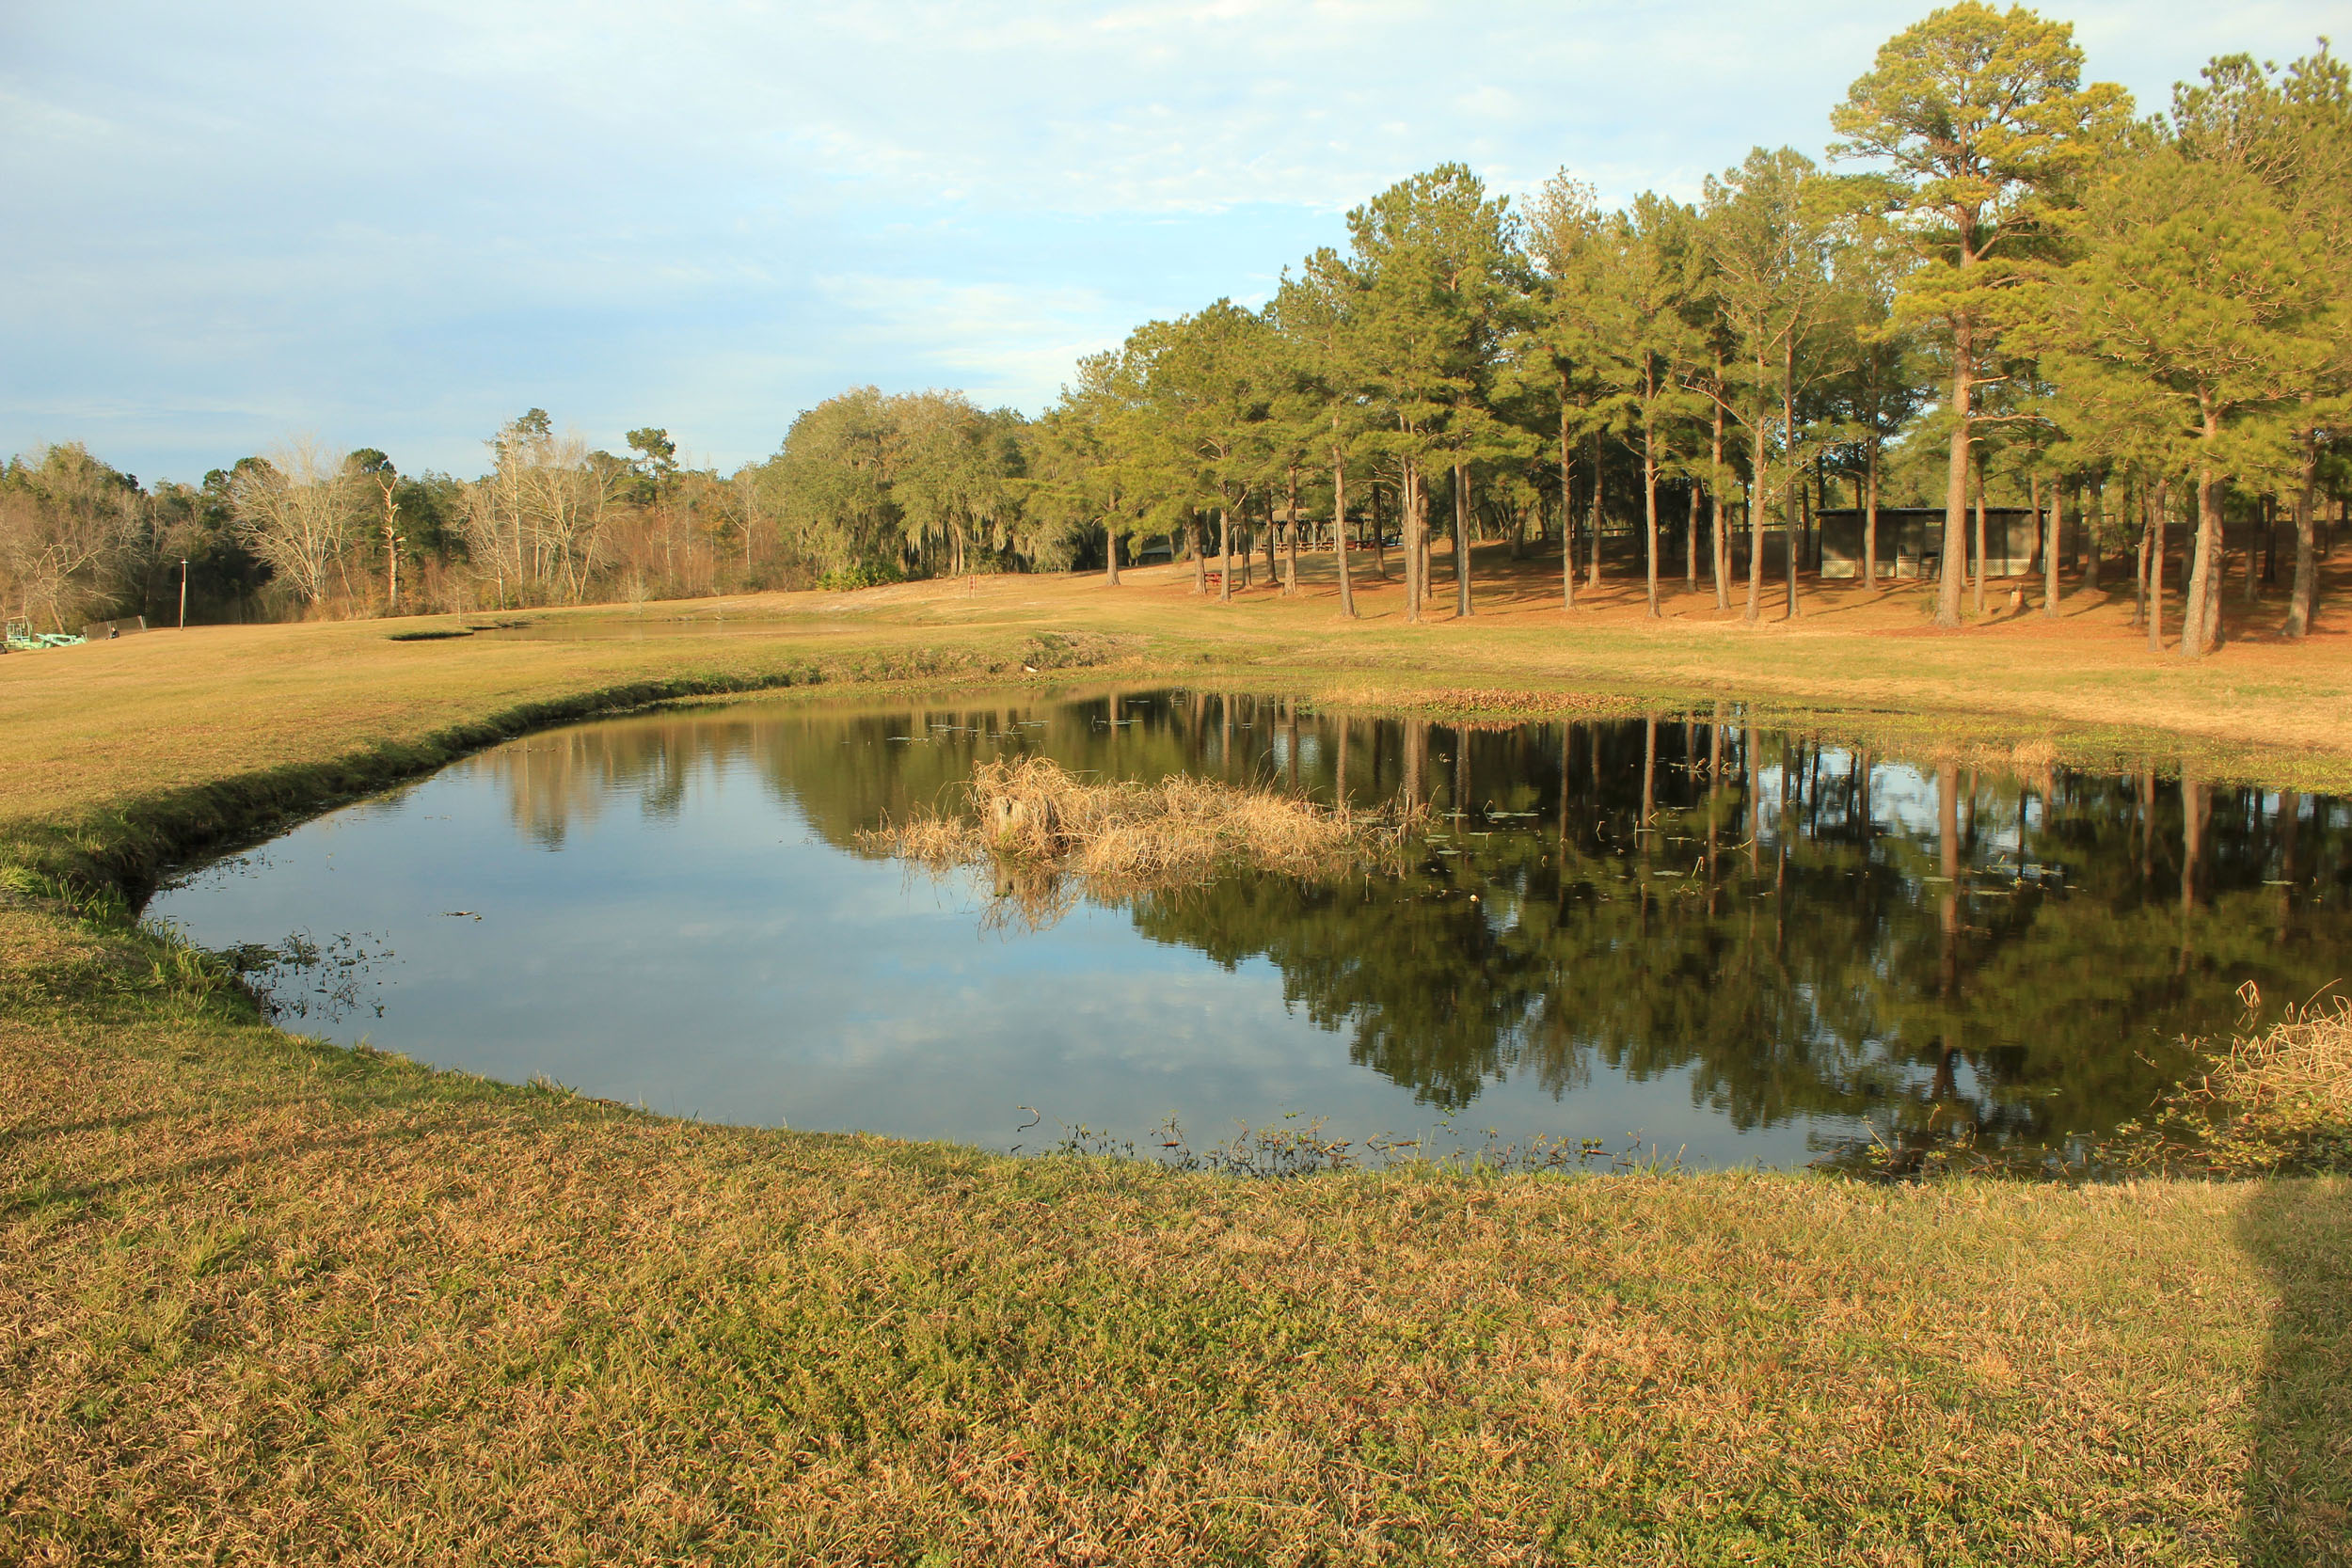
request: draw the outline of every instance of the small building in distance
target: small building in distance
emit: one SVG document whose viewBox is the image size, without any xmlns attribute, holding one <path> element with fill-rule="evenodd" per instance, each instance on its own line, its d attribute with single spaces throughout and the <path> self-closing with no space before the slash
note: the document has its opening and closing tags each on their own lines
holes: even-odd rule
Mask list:
<svg viewBox="0 0 2352 1568">
<path fill-rule="evenodd" d="M 1881 507 L 1877 515 L 1877 565 L 1883 578 L 1930 579 L 1940 576 L 1945 509 Z M 1984 515 L 1985 564 L 1991 577 L 2019 576 L 2039 567 L 2038 539 L 2042 528 L 2040 514 L 2026 508 L 1987 508 Z M 1818 514 L 1820 576 L 1824 578 L 1852 578 L 1861 576 L 1865 516 L 1861 509 L 1825 509 Z M 2079 546 L 2077 520 L 2069 516 L 2063 528 L 2062 559 L 2071 559 Z M 1973 508 L 1963 528 L 1972 576 L 1975 568 L 1977 524 Z"/>
<path fill-rule="evenodd" d="M 148 630 L 143 615 L 86 624 L 81 634 L 86 641 L 101 641 Z"/>
</svg>

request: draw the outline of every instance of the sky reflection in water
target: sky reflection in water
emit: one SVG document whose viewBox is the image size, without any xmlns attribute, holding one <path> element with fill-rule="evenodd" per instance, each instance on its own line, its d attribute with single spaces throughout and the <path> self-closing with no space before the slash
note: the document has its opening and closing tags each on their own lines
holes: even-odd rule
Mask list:
<svg viewBox="0 0 2352 1568">
<path fill-rule="evenodd" d="M 2228 1028 L 2249 978 L 2274 1005 L 2335 980 L 2352 922 L 2352 813 L 2334 800 L 2163 778 L 1908 764 L 1698 717 L 1477 729 L 1314 715 L 1279 701 L 1190 691 L 966 701 L 896 711 L 773 705 L 606 721 L 527 738 L 179 880 L 149 909 L 208 946 L 294 945 L 270 980 L 292 1027 L 515 1081 L 544 1075 L 596 1095 L 712 1119 L 1036 1148 L 1079 1123 L 1136 1139 L 1172 1115 L 1198 1142 L 1300 1113 L 1340 1135 L 1639 1138 L 1701 1164 L 1797 1164 L 1868 1134 L 1913 1139 L 1968 1129 L 1982 1147 L 2036 1149 L 2135 1116 L 2181 1069 L 2180 1036 Z M 1441 814 L 1414 872 L 1324 888 L 1248 873 L 1029 928 L 969 874 L 938 880 L 854 850 L 854 830 L 951 794 L 977 758 L 1023 748 L 1077 768 L 1149 779 L 1180 768 L 1333 798 L 1343 771 L 1356 801 L 1411 790 Z"/>
</svg>

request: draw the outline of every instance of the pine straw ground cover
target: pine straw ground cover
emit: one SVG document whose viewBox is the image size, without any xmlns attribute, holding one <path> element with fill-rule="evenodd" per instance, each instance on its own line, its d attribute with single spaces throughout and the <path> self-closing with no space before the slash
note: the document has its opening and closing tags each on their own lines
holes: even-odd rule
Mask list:
<svg viewBox="0 0 2352 1568">
<path fill-rule="evenodd" d="M 2337 1179 L 2065 1187 L 1961 1181 L 1896 1187 L 1789 1176 L 1506 1178 L 1404 1169 L 1251 1182 L 1098 1160 L 1011 1160 L 967 1149 L 691 1124 L 336 1049 L 264 1028 L 201 962 L 31 911 L 0 911 L 0 1561 L 358 1561 L 2203 1563 L 2343 1561 L 2351 1531 L 2352 1185 Z"/>
</svg>

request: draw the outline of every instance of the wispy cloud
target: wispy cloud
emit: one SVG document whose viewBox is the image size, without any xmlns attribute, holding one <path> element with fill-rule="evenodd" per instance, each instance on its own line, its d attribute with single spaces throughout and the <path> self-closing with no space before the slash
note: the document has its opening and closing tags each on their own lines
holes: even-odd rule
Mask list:
<svg viewBox="0 0 2352 1568">
<path fill-rule="evenodd" d="M 843 0 L 823 6 L 752 0 L 690 9 L 607 0 L 432 0 L 342 9 L 268 0 L 226 8 L 103 0 L 0 12 L 0 173 L 12 199 L 0 238 L 0 358 L 10 368 L 0 445 L 79 436 L 142 472 L 199 473 L 300 426 L 388 447 L 404 464 L 469 465 L 496 422 L 537 403 L 608 442 L 650 419 L 726 464 L 768 451 L 793 411 L 850 384 L 952 385 L 1033 407 L 1054 395 L 1076 353 L 1220 294 L 1261 298 L 1286 261 L 1343 236 L 1339 214 L 1392 180 L 1452 157 L 1520 192 L 1566 165 L 1618 201 L 1649 185 L 1684 197 L 1757 143 L 1821 148 L 1830 106 L 1884 38 L 1927 8 L 1729 0 L 1502 0 L 1471 8 L 1420 0 Z M 2212 53 L 2238 47 L 2282 58 L 2308 49 L 2334 5 L 2102 1 L 2071 7 L 2098 73 L 2126 82 L 2151 107 Z"/>
</svg>

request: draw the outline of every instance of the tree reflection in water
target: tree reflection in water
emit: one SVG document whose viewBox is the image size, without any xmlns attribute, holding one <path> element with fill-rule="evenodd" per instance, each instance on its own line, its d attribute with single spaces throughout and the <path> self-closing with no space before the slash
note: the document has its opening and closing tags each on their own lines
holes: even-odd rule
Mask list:
<svg viewBox="0 0 2352 1568">
<path fill-rule="evenodd" d="M 1186 689 L 1030 704 L 1016 697 L 893 711 L 743 710 L 584 727 L 489 754 L 518 828 L 549 846 L 623 796 L 654 814 L 678 811 L 700 768 L 746 759 L 834 846 L 915 803 L 946 802 L 977 759 L 1039 752 L 1071 768 L 1150 780 L 1182 769 L 1364 805 L 1400 793 L 1430 802 L 1438 817 L 1409 872 L 1328 887 L 1241 871 L 1132 903 L 1136 928 L 1232 967 L 1261 957 L 1279 970 L 1288 1005 L 1347 1039 L 1350 1056 L 1442 1111 L 1469 1107 L 1487 1083 L 1526 1074 L 1564 1097 L 1602 1067 L 1637 1080 L 1687 1072 L 1693 1096 L 1744 1130 L 1806 1117 L 1865 1118 L 1898 1150 L 1952 1139 L 2004 1155 L 2055 1150 L 2140 1113 L 2187 1065 L 2182 1039 L 2231 1028 L 2248 980 L 2271 999 L 2302 1001 L 2337 981 L 2352 927 L 2352 815 L 2344 801 L 2179 777 L 1890 758 L 1803 736 L 1757 730 L 1734 709 L 1634 720 L 1481 727 L 1311 713 L 1295 702 Z M 1067 906 L 1025 887 L 1015 927 Z"/>
</svg>

